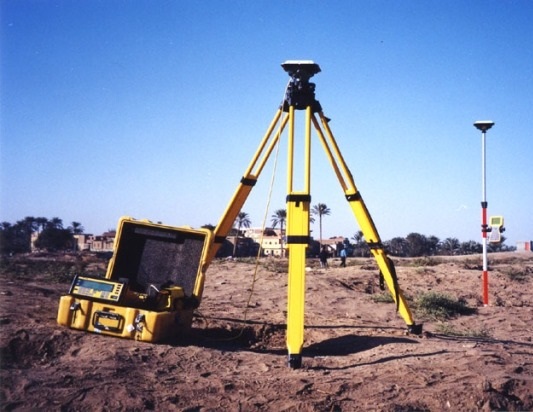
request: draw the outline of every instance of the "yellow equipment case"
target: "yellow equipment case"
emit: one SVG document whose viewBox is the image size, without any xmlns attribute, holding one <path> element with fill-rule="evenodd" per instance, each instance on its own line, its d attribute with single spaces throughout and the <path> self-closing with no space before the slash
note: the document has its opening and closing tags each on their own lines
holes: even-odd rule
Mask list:
<svg viewBox="0 0 533 412">
<path fill-rule="evenodd" d="M 202 295 L 205 273 L 207 266 L 206 260 L 212 236 L 211 230 L 166 226 L 124 217 L 119 220 L 112 258 L 108 266 L 105 278 L 97 278 L 80 275 L 74 277 L 68 295 L 61 296 L 57 319 L 58 323 L 71 328 L 124 338 L 150 342 L 156 342 L 176 337 L 185 333 L 190 329 L 194 310 L 198 307 Z"/>
</svg>

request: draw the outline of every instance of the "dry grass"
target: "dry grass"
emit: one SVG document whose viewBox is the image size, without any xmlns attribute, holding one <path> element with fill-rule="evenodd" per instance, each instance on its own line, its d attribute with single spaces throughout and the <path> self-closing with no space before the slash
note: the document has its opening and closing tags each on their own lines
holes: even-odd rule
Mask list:
<svg viewBox="0 0 533 412">
<path fill-rule="evenodd" d="M 427 318 L 433 320 L 443 320 L 462 315 L 470 315 L 476 312 L 476 309 L 469 307 L 463 299 L 457 299 L 447 294 L 434 292 L 430 292 L 422 294 L 415 299 L 415 306 L 418 313 Z"/>
</svg>

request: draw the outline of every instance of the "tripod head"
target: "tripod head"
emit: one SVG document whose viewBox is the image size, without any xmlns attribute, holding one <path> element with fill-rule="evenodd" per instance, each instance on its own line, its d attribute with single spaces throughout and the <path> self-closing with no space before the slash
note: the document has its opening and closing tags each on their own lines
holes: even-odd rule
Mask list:
<svg viewBox="0 0 533 412">
<path fill-rule="evenodd" d="M 309 60 L 300 60 L 302 61 L 294 60 L 288 60 L 281 65 L 286 72 L 295 80 L 297 79 L 300 80 L 307 81 L 315 74 L 321 71 L 319 65 Z"/>
<path fill-rule="evenodd" d="M 289 106 L 293 106 L 298 110 L 303 110 L 311 105 L 313 113 L 318 112 L 322 110 L 320 104 L 315 98 L 315 84 L 308 81 L 315 74 L 321 71 L 319 65 L 309 60 L 288 60 L 281 65 L 284 70 L 289 74 L 291 80 L 287 88 L 285 99 L 283 103 L 283 110 L 288 113 Z"/>
</svg>

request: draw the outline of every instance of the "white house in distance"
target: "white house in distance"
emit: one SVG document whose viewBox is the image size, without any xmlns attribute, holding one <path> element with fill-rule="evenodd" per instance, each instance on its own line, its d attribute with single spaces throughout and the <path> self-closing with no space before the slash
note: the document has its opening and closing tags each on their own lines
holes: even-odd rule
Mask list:
<svg viewBox="0 0 533 412">
<path fill-rule="evenodd" d="M 252 239 L 256 243 L 260 245 L 263 255 L 267 256 L 286 257 L 288 248 L 285 239 L 285 230 L 282 231 L 276 228 L 247 228 L 241 231 L 244 237 Z M 76 250 L 88 252 L 113 252 L 114 243 L 116 234 L 116 231 L 109 231 L 101 235 L 85 234 L 75 234 L 73 236 L 76 241 Z M 333 237 L 335 238 L 323 239 L 322 243 L 327 249 L 332 256 L 338 256 L 337 245 L 343 243 L 344 237 Z M 39 234 L 36 232 L 31 235 L 31 247 L 33 252 L 37 251 L 34 244 Z M 228 240 L 232 243 L 236 242 L 236 237 L 228 236 Z M 284 251 L 282 254 L 282 246 Z"/>
<path fill-rule="evenodd" d="M 248 228 L 243 231 L 244 236 L 251 238 L 257 243 L 259 244 L 265 256 L 282 256 L 281 251 L 282 249 L 282 240 L 285 236 L 285 229 L 282 233 L 280 229 L 269 228 L 265 228 L 263 233 L 263 228 Z M 332 256 L 336 256 L 338 254 L 337 245 L 343 243 L 344 237 L 339 236 L 327 239 L 323 239 L 322 243 L 327 249 Z M 285 240 L 283 243 L 283 249 L 286 251 L 288 249 Z M 287 256 L 287 252 L 283 252 L 283 256 Z"/>
<path fill-rule="evenodd" d="M 110 232 L 106 232 L 101 235 L 97 236 L 90 234 L 78 234 L 72 235 L 76 241 L 76 251 L 101 252 L 112 252 L 114 243 L 115 236 L 116 232 L 112 231 Z M 33 252 L 37 251 L 34 244 L 37 239 L 39 235 L 38 231 L 31 234 L 31 251 Z"/>
<path fill-rule="evenodd" d="M 285 256 L 286 252 L 282 254 L 282 237 L 285 236 L 285 232 L 278 229 L 268 228 L 262 229 L 264 228 L 248 228 L 243 231 L 243 236 L 251 238 L 255 242 L 259 244 L 265 256 Z M 287 249 L 286 243 L 283 243 L 283 250 Z"/>
<path fill-rule="evenodd" d="M 80 251 L 103 252 L 112 252 L 116 233 L 117 232 L 111 231 L 110 232 L 106 232 L 101 235 L 97 236 L 90 234 L 80 234 L 74 235 L 75 240 L 76 239 L 79 252 Z"/>
<path fill-rule="evenodd" d="M 527 251 L 532 252 L 533 250 L 533 241 L 518 241 L 516 245 L 516 251 L 519 252 L 525 252 Z"/>
</svg>

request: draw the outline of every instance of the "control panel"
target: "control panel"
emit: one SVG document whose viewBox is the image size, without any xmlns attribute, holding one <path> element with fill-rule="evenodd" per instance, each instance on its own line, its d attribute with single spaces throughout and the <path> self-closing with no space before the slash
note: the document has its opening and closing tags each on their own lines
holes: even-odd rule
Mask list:
<svg viewBox="0 0 533 412">
<path fill-rule="evenodd" d="M 504 224 L 504 220 L 503 216 L 490 216 L 489 243 L 500 243 L 502 239 L 500 234 L 505 231 Z"/>
<path fill-rule="evenodd" d="M 106 279 L 89 277 L 87 276 L 76 275 L 72 283 L 69 293 L 74 296 L 83 297 L 100 301 L 103 301 L 115 303 L 119 302 L 125 289 L 125 283 L 113 281 Z"/>
</svg>

